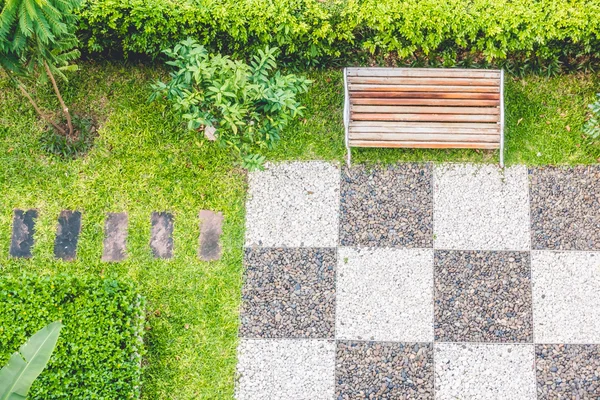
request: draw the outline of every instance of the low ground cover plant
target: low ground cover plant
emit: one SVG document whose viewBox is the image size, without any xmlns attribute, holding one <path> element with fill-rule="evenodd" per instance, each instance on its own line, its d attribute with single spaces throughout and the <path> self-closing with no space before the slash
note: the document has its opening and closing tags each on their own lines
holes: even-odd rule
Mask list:
<svg viewBox="0 0 600 400">
<path fill-rule="evenodd" d="M 143 300 L 133 284 L 112 279 L 76 278 L 65 275 L 41 276 L 26 275 L 17 277 L 3 275 L 0 279 L 0 365 L 6 364 L 10 357 L 28 337 L 52 321 L 61 321 L 63 325 L 61 336 L 46 368 L 32 384 L 28 399 L 79 398 L 133 399 L 139 397 L 141 381 L 141 359 L 143 352 L 142 336 L 144 323 Z"/>
<path fill-rule="evenodd" d="M 588 106 L 590 111 L 590 115 L 584 127 L 584 132 L 594 140 L 600 139 L 600 94 L 597 94 L 597 100 L 593 103 Z"/>
<path fill-rule="evenodd" d="M 201 131 L 206 139 L 231 148 L 241 157 L 243 167 L 253 169 L 260 167 L 265 158 L 256 152 L 261 149 L 272 149 L 280 139 L 280 133 L 292 119 L 302 114 L 303 108 L 298 100 L 298 96 L 308 90 L 309 80 L 293 74 L 283 74 L 277 70 L 276 57 L 279 49 L 267 47 L 263 50 L 259 50 L 248 64 L 225 56 L 210 54 L 206 48 L 192 39 L 187 39 L 164 53 L 170 58 L 167 64 L 173 67 L 170 81 L 166 83 L 159 81 L 153 85 L 154 92 L 150 99 L 155 100 L 163 95 L 173 106 L 187 124 L 187 128 L 192 131 Z"/>
</svg>

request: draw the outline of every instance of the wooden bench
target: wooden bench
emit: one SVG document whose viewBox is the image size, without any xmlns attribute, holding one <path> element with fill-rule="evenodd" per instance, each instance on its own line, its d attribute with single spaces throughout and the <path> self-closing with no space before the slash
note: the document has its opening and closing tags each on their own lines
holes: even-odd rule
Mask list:
<svg viewBox="0 0 600 400">
<path fill-rule="evenodd" d="M 351 159 L 350 147 L 429 148 L 455 148 L 500 149 L 500 167 L 504 166 L 504 104 L 503 93 L 504 75 L 503 70 L 387 68 L 345 68 L 344 73 L 345 97 L 344 111 L 345 141 L 348 155 L 347 160 L 349 166 Z"/>
</svg>

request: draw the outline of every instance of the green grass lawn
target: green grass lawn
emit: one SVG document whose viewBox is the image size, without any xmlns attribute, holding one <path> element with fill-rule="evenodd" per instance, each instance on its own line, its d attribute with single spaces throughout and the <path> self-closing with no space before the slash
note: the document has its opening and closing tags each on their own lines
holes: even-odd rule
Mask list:
<svg viewBox="0 0 600 400">
<path fill-rule="evenodd" d="M 143 397 L 149 399 L 231 398 L 233 393 L 242 266 L 242 252 L 244 229 L 245 173 L 236 166 L 228 151 L 204 142 L 182 129 L 170 109 L 163 104 L 148 104 L 149 82 L 158 77 L 159 71 L 151 67 L 110 64 L 85 64 L 65 88 L 65 96 L 74 111 L 93 113 L 101 123 L 94 149 L 84 158 L 66 161 L 44 154 L 39 141 L 43 126 L 25 101 L 0 76 L 0 272 L 18 274 L 29 271 L 51 274 L 58 272 L 111 276 L 127 276 L 138 282 L 148 301 L 147 357 L 145 361 Z M 586 106 L 600 89 L 600 78 L 592 75 L 572 75 L 548 79 L 536 77 L 507 81 L 507 163 L 548 164 L 595 163 L 600 157 L 600 146 L 591 144 L 582 137 L 581 129 L 586 113 Z M 342 114 L 343 89 L 340 71 L 309 72 L 315 84 L 304 98 L 307 108 L 304 116 L 285 131 L 281 145 L 266 155 L 271 160 L 304 159 L 344 160 Z M 497 162 L 497 153 L 480 151 L 386 150 L 353 150 L 354 161 L 380 161 L 413 160 Z M 200 209 L 222 211 L 225 216 L 223 240 L 224 255 L 221 261 L 209 263 L 197 261 L 196 253 L 199 230 L 197 215 Z M 83 210 L 83 224 L 76 262 L 55 261 L 52 253 L 57 215 L 62 208 Z M 38 208 L 39 214 L 33 260 L 16 260 L 8 257 L 13 208 Z M 117 264 L 101 263 L 104 214 L 119 211 L 129 212 L 128 260 Z M 175 213 L 175 258 L 169 261 L 153 260 L 149 247 L 150 212 L 168 210 Z M 42 102 L 49 110 L 56 106 L 47 92 Z"/>
</svg>

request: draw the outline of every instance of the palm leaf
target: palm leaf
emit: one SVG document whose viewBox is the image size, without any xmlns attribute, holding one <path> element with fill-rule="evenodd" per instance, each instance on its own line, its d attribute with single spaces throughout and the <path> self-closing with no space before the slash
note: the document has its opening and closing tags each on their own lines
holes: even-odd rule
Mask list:
<svg viewBox="0 0 600 400">
<path fill-rule="evenodd" d="M 37 332 L 24 344 L 20 347 L 19 351 L 12 354 L 7 365 L 0 372 L 0 400 L 18 400 L 25 399 L 30 388 L 34 381 L 43 370 L 50 358 L 59 336 L 60 331 L 63 326 L 58 320 L 48 325 Z"/>
</svg>

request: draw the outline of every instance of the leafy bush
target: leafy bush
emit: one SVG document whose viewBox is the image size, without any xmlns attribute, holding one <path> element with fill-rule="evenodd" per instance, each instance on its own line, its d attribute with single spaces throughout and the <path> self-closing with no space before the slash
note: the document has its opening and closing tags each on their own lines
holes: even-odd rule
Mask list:
<svg viewBox="0 0 600 400">
<path fill-rule="evenodd" d="M 297 95 L 306 92 L 310 81 L 292 74 L 284 75 L 277 71 L 275 57 L 279 49 L 267 47 L 264 51 L 260 49 L 249 64 L 219 55 L 211 55 L 205 48 L 192 39 L 187 39 L 164 53 L 172 60 L 166 64 L 174 66 L 169 83 L 158 82 L 153 85 L 154 92 L 151 101 L 164 94 L 187 123 L 188 129 L 194 131 L 203 131 L 207 140 L 214 140 L 237 151 L 242 158 L 244 167 L 252 169 L 259 167 L 265 158 L 251 152 L 258 148 L 272 148 L 280 139 L 279 134 L 291 119 L 301 114 L 303 108 L 297 100 Z"/>
<path fill-rule="evenodd" d="M 47 367 L 33 384 L 29 393 L 29 399 L 87 398 L 102 399 L 125 399 L 138 398 L 140 393 L 143 320 L 143 300 L 132 284 L 111 279 L 78 279 L 63 275 L 52 277 L 26 275 L 20 278 L 7 276 L 0 277 L 0 365 L 6 364 L 11 354 L 31 335 L 51 321 L 60 320 L 64 325 L 60 339 Z"/>
<path fill-rule="evenodd" d="M 584 132 L 593 139 L 600 139 L 600 94 L 597 94 L 598 98 L 596 102 L 593 103 L 588 106 L 591 111 L 591 115 L 584 126 Z"/>
<path fill-rule="evenodd" d="M 425 61 L 448 66 L 491 62 L 501 63 L 507 59 L 524 69 L 513 72 L 527 72 L 528 68 L 540 68 L 549 73 L 558 71 L 565 65 L 577 67 L 593 67 L 596 54 L 600 52 L 600 18 L 600 0 L 541 1 L 521 0 L 206 0 L 199 2 L 188 0 L 85 0 L 81 15 L 81 32 L 88 50 L 147 54 L 155 57 L 160 51 L 187 37 L 195 38 L 212 51 L 244 57 L 267 45 L 280 47 L 284 60 L 307 64 L 322 60 L 343 59 L 343 63 L 362 55 L 390 56 L 418 64 Z"/>
</svg>

